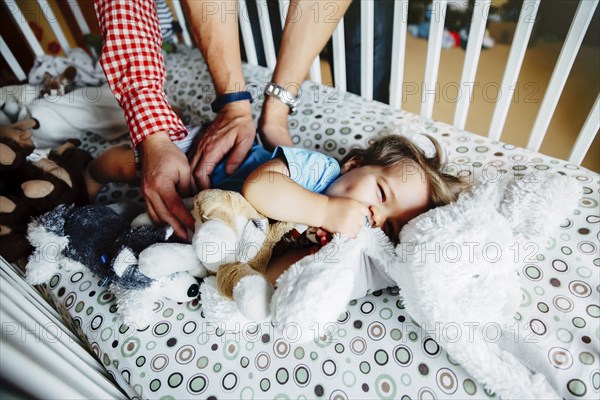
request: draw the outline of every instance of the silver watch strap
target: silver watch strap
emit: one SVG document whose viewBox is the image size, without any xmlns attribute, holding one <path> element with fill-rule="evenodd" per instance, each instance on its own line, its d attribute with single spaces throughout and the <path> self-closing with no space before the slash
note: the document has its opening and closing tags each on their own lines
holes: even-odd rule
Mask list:
<svg viewBox="0 0 600 400">
<path fill-rule="evenodd" d="M 290 109 L 290 113 L 294 112 L 300 102 L 300 96 L 295 96 L 289 91 L 281 86 L 271 82 L 266 85 L 264 92 L 265 96 L 271 96 L 277 99 L 287 105 Z"/>
</svg>

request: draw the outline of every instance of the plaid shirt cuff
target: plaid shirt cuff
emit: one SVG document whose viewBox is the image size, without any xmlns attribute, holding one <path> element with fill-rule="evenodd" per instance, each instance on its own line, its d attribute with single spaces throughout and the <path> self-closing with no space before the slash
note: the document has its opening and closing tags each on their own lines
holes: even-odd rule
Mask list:
<svg viewBox="0 0 600 400">
<path fill-rule="evenodd" d="M 160 132 L 167 132 L 172 141 L 178 140 L 184 138 L 187 134 L 187 130 L 179 118 L 173 111 L 169 105 L 163 90 L 142 89 L 131 94 L 131 96 L 123 100 L 121 104 L 128 124 L 131 136 L 132 143 L 135 149 L 139 143 L 152 134 Z"/>
</svg>

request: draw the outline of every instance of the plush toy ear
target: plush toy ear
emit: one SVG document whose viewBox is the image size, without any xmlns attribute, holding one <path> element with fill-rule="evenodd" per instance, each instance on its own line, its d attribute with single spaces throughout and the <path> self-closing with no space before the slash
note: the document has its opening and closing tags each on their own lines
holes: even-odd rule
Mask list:
<svg viewBox="0 0 600 400">
<path fill-rule="evenodd" d="M 69 66 L 63 71 L 62 76 L 71 81 L 73 81 L 75 78 L 77 73 L 77 69 L 75 67 L 71 66 Z"/>
</svg>

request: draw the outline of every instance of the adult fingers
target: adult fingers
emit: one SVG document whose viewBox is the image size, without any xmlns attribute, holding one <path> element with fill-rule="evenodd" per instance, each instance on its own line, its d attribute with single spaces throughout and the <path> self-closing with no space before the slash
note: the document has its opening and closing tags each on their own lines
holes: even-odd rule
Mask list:
<svg viewBox="0 0 600 400">
<path fill-rule="evenodd" d="M 206 151 L 195 168 L 192 174 L 194 177 L 198 186 L 202 189 L 206 189 L 210 188 L 210 176 L 218 163 L 222 160 L 224 156 L 231 146 L 226 142 L 224 141 L 208 151 Z"/>
<path fill-rule="evenodd" d="M 189 197 L 195 194 L 192 187 L 191 181 L 192 180 L 181 178 L 177 184 L 177 190 L 180 196 L 186 198 L 184 197 Z"/>
<path fill-rule="evenodd" d="M 185 212 L 189 213 L 183 204 L 181 198 L 177 195 L 174 184 L 171 187 L 162 187 L 162 194 L 155 191 L 147 191 L 144 193 L 146 198 L 150 217 L 156 222 L 160 224 L 168 224 L 173 228 L 176 235 L 183 240 L 187 240 L 187 232 L 186 225 L 189 224 L 193 230 L 193 216 L 186 217 Z"/>
<path fill-rule="evenodd" d="M 169 219 L 174 219 L 176 223 L 183 227 L 180 229 L 182 230 L 181 235 L 177 235 L 183 239 L 187 239 L 187 229 L 192 231 L 194 228 L 195 222 L 190 212 L 183 202 L 181 196 L 174 190 L 166 190 L 159 194 L 165 206 L 165 210 L 167 213 Z M 175 229 L 176 226 L 170 225 Z"/>
<path fill-rule="evenodd" d="M 226 173 L 231 174 L 235 172 L 244 160 L 250 149 L 252 145 L 253 141 L 251 137 L 246 137 L 239 141 L 233 149 L 227 161 L 226 168 Z"/>
</svg>

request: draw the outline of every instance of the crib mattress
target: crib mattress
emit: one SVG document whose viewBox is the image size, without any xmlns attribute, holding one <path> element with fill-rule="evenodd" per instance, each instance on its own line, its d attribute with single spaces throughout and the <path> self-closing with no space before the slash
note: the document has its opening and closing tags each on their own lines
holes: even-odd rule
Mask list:
<svg viewBox="0 0 600 400">
<path fill-rule="evenodd" d="M 231 329 L 203 318 L 201 300 L 185 304 L 164 301 L 155 304 L 156 319 L 147 329 L 139 330 L 121 324 L 113 297 L 97 276 L 85 271 L 73 273 L 62 272 L 55 275 L 47 286 L 50 297 L 63 314 L 67 322 L 89 343 L 89 347 L 128 395 L 134 398 L 224 398 L 261 399 L 265 398 L 384 399 L 485 398 L 495 396 L 477 382 L 440 347 L 427 331 L 422 331 L 405 310 L 398 288 L 388 288 L 349 303 L 346 311 L 331 323 L 331 337 L 298 344 L 295 335 L 275 335 L 270 324 L 247 324 Z M 467 177 L 493 177 L 503 173 L 524 177 L 548 170 L 572 176 L 583 184 L 584 192 L 577 208 L 542 249 L 524 247 L 514 250 L 522 288 L 522 302 L 514 320 L 515 338 L 531 344 L 549 365 L 560 394 L 566 398 L 598 398 L 600 387 L 599 351 L 600 337 L 600 260 L 598 253 L 600 219 L 598 174 L 553 158 L 485 138 L 345 93 L 307 82 L 302 87 L 303 102 L 289 121 L 294 145 L 320 150 L 340 159 L 353 146 L 366 146 L 373 137 L 388 133 L 424 132 L 436 137 L 447 150 L 450 170 Z M 183 108 L 187 125 L 212 119 L 210 78 L 198 51 L 181 50 L 167 58 L 168 79 L 167 92 L 170 100 Z M 97 201 L 105 203 L 125 199 L 142 201 L 138 190 L 124 185 L 111 185 L 100 193 Z M 263 68 L 246 66 L 245 73 L 252 90 L 269 81 L 269 72 Z M 96 154 L 110 144 L 91 134 L 86 134 L 82 146 Z M 259 116 L 262 100 L 253 103 L 255 117 Z M 488 340 L 495 341 L 496 327 L 490 325 Z M 256 89 L 253 97 L 261 99 L 260 89 Z"/>
</svg>

